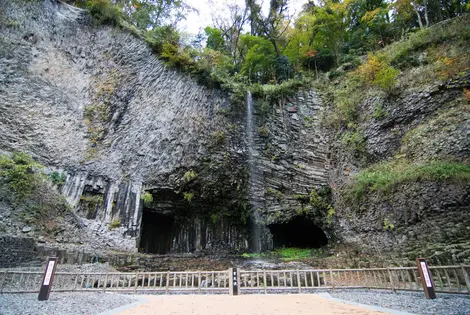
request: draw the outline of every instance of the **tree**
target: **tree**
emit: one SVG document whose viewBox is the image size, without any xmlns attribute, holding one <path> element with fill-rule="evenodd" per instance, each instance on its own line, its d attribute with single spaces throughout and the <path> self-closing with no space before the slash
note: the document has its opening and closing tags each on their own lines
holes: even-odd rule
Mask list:
<svg viewBox="0 0 470 315">
<path fill-rule="evenodd" d="M 207 37 L 206 43 L 206 47 L 215 50 L 219 51 L 223 51 L 224 49 L 224 39 L 222 35 L 222 31 L 219 29 L 208 26 L 207 26 L 204 30 Z"/>
<path fill-rule="evenodd" d="M 241 50 L 245 56 L 243 65 L 240 72 L 248 77 L 251 81 L 262 83 L 266 83 L 272 80 L 275 80 L 276 58 L 276 53 L 270 41 L 262 37 L 246 34 L 241 36 L 240 40 Z"/>
<path fill-rule="evenodd" d="M 184 0 L 116 0 L 116 4 L 117 4 L 123 7 L 123 12 L 132 24 L 142 30 L 149 30 L 166 25 L 171 25 L 175 26 L 180 20 L 185 18 L 186 13 L 194 9 L 185 3 Z"/>
<path fill-rule="evenodd" d="M 213 23 L 220 31 L 225 43 L 225 48 L 235 63 L 239 62 L 240 57 L 240 53 L 238 45 L 241 34 L 243 30 L 248 19 L 248 7 L 242 7 L 236 4 L 227 4 L 226 8 L 228 9 L 228 19 L 226 16 L 214 15 L 213 19 Z"/>
</svg>

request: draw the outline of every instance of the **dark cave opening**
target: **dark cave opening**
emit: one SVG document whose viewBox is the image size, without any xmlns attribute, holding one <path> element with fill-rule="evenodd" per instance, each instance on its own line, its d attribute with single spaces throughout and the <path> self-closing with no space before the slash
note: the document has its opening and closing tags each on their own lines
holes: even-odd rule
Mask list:
<svg viewBox="0 0 470 315">
<path fill-rule="evenodd" d="M 273 245 L 274 249 L 284 247 L 313 248 L 318 248 L 327 245 L 328 241 L 326 236 L 322 229 L 317 226 L 310 220 L 304 217 L 297 217 L 285 223 L 272 224 L 268 226 L 273 237 Z"/>
<path fill-rule="evenodd" d="M 162 254 L 166 254 L 170 251 L 172 243 L 172 230 L 174 223 L 173 217 L 159 214 L 144 208 L 143 210 L 142 223 L 142 229 L 140 241 L 139 251 L 147 253 Z"/>
</svg>

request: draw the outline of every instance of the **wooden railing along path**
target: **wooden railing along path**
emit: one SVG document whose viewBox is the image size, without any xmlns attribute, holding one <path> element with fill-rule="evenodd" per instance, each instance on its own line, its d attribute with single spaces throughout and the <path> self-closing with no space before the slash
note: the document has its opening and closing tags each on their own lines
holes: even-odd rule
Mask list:
<svg viewBox="0 0 470 315">
<path fill-rule="evenodd" d="M 422 287 L 417 267 L 395 267 L 392 268 L 342 269 L 282 270 L 259 270 L 255 271 L 239 270 L 238 274 L 239 294 L 256 293 L 293 292 L 304 293 L 324 289 L 368 288 L 383 289 L 421 291 Z M 117 272 L 99 273 L 80 273 L 56 272 L 54 280 L 52 290 L 56 292 L 77 291 L 115 291 L 131 293 L 158 293 L 162 294 L 181 293 L 190 293 L 194 294 L 213 293 L 229 294 L 232 284 L 232 269 L 225 271 L 169 272 L 144 272 L 122 273 Z M 466 265 L 456 266 L 429 266 L 437 292 L 470 294 L 470 266 Z M 41 285 L 43 272 L 0 270 L 0 293 L 31 293 L 38 292 Z"/>
</svg>

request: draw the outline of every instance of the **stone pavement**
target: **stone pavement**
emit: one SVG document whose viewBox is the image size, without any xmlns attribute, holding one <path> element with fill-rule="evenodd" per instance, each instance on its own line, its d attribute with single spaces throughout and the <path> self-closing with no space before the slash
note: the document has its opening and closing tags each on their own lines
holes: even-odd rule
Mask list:
<svg viewBox="0 0 470 315">
<path fill-rule="evenodd" d="M 362 305 L 342 301 L 332 298 L 326 293 L 322 294 L 262 295 L 242 295 L 238 296 L 222 295 L 197 295 L 141 296 L 142 301 L 107 312 L 100 315 L 112 315 L 116 314 L 123 315 L 147 315 L 151 314 L 166 315 L 187 315 L 191 314 L 208 315 L 308 315 L 312 314 L 319 315 L 381 315 L 388 314 L 405 315 L 409 313 L 386 309 L 378 307 Z"/>
</svg>

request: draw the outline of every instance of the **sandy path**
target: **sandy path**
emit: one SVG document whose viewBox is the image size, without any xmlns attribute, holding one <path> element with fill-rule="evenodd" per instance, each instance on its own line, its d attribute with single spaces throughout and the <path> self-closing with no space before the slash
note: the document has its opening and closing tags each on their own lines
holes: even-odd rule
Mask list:
<svg viewBox="0 0 470 315">
<path fill-rule="evenodd" d="M 146 296 L 148 302 L 119 313 L 121 315 L 146 314 L 171 315 L 186 315 L 190 314 L 211 315 L 311 315 L 336 315 L 345 314 L 378 315 L 390 314 L 366 309 L 353 305 L 349 305 L 326 299 L 316 295 L 308 294 L 297 294 L 295 295 L 243 295 L 239 296 L 221 295 L 202 295 L 158 296 Z"/>
</svg>

